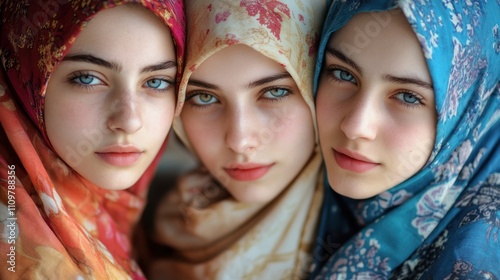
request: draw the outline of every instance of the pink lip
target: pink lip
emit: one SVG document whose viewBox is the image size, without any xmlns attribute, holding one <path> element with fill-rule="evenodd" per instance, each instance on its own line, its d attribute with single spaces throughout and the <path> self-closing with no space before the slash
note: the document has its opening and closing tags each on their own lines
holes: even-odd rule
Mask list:
<svg viewBox="0 0 500 280">
<path fill-rule="evenodd" d="M 129 145 L 125 146 L 119 145 L 115 145 L 104 148 L 96 153 L 99 157 L 109 164 L 114 166 L 123 167 L 130 166 L 134 164 L 139 160 L 143 153 L 144 152 L 133 146 Z"/>
<path fill-rule="evenodd" d="M 380 164 L 373 161 L 364 156 L 351 151 L 346 149 L 332 149 L 335 160 L 338 165 L 343 169 L 351 171 L 358 173 L 363 173 L 368 171 L 380 165 Z"/>
<path fill-rule="evenodd" d="M 264 176 L 271 168 L 275 164 L 270 164 L 266 165 L 253 163 L 247 163 L 243 164 L 231 164 L 223 169 L 234 179 L 240 181 L 252 181 L 257 180 Z"/>
</svg>

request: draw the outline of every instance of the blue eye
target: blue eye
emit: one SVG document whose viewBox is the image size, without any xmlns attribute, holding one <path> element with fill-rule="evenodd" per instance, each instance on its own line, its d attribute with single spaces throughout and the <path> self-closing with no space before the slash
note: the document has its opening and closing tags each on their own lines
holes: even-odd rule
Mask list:
<svg viewBox="0 0 500 280">
<path fill-rule="evenodd" d="M 353 75 L 350 73 L 346 71 L 339 69 L 333 69 L 332 73 L 335 78 L 339 80 L 355 83 L 356 83 L 356 81 Z"/>
<path fill-rule="evenodd" d="M 358 84 L 355 77 L 351 72 L 344 68 L 340 66 L 334 64 L 326 67 L 325 70 L 326 75 L 333 81 L 337 83 L 343 83 L 345 82 L 350 83 L 356 85 Z"/>
<path fill-rule="evenodd" d="M 290 91 L 286 89 L 282 88 L 274 88 L 267 90 L 263 95 L 263 97 L 270 99 L 277 99 L 282 98 L 290 94 Z"/>
<path fill-rule="evenodd" d="M 77 74 L 77 76 L 73 77 L 72 77 L 71 81 L 74 83 L 82 85 L 87 86 L 97 85 L 102 83 L 98 78 L 92 75 L 86 74 Z"/>
<path fill-rule="evenodd" d="M 410 106 L 418 106 L 425 105 L 421 102 L 422 98 L 417 95 L 410 92 L 401 92 L 396 94 L 395 93 L 394 97 L 405 105 Z"/>
<path fill-rule="evenodd" d="M 196 93 L 198 94 L 194 94 L 187 98 L 195 105 L 201 106 L 208 105 L 215 103 L 219 100 L 218 99 L 212 95 L 207 93 Z"/>
<path fill-rule="evenodd" d="M 80 87 L 86 89 L 90 89 L 95 86 L 105 85 L 105 82 L 104 82 L 99 78 L 96 75 L 90 74 L 92 72 L 82 71 L 78 71 L 73 73 L 71 73 L 69 77 L 68 75 L 67 82 L 72 85 Z"/>
<path fill-rule="evenodd" d="M 146 80 L 146 85 L 151 88 L 159 90 L 163 90 L 167 89 L 170 85 L 171 84 L 167 81 L 163 79 L 154 78 L 147 81 Z"/>
</svg>

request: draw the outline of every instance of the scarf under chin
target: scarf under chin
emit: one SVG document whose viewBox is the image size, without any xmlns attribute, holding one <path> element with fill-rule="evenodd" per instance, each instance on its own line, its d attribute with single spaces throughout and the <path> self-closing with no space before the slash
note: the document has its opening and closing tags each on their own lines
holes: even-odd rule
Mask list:
<svg viewBox="0 0 500 280">
<path fill-rule="evenodd" d="M 295 176 L 294 180 L 273 200 L 265 204 L 248 204 L 235 201 L 222 190 L 209 183 L 210 178 L 203 179 L 196 175 L 184 181 L 190 181 L 190 188 L 179 187 L 161 202 L 161 208 L 155 217 L 155 242 L 151 245 L 154 250 L 150 259 L 145 253 L 144 265 L 150 267 L 148 276 L 154 279 L 289 279 L 303 278 L 306 268 L 315 231 L 322 193 L 319 174 L 321 161 L 318 145 L 311 152 L 311 158 Z M 184 101 L 187 83 L 191 75 L 201 63 L 218 51 L 234 44 L 244 44 L 282 65 L 295 81 L 305 102 L 311 110 L 312 119 L 315 123 L 315 114 L 312 93 L 312 82 L 316 45 L 325 5 L 324 1 L 281 1 L 187 0 L 188 34 L 186 66 L 181 82 L 179 92 L 180 104 Z M 181 140 L 189 147 L 189 142 L 183 130 L 181 120 L 177 119 L 174 123 L 175 130 Z M 203 194 L 197 200 L 195 194 Z M 204 200 L 203 196 L 213 198 Z M 211 195 L 211 191 L 218 194 Z"/>
<path fill-rule="evenodd" d="M 91 278 L 100 279 L 112 278 L 116 279 L 143 278 L 142 273 L 131 258 L 130 236 L 132 227 L 136 222 L 144 206 L 144 195 L 149 179 L 144 178 L 131 189 L 122 191 L 110 191 L 98 188 L 75 172 L 52 152 L 41 137 L 37 130 L 26 118 L 19 114 L 19 109 L 6 91 L 0 94 L 0 119 L 3 129 L 0 139 L 2 144 L 0 151 L 0 167 L 2 188 L 0 190 L 0 217 L 5 234 L 1 235 L 0 244 L 1 259 L 5 260 L 8 253 L 15 252 L 12 265 L 14 272 L 4 266 L 0 273 L 3 279 L 29 278 L 34 279 L 45 279 L 55 275 L 63 279 Z M 15 173 L 15 185 L 8 176 L 12 169 Z"/>
<path fill-rule="evenodd" d="M 0 56 L 2 64 L 0 77 L 0 279 L 144 279 L 143 275 L 131 256 L 130 233 L 143 209 L 145 195 L 159 159 L 160 153 L 133 187 L 126 190 L 112 191 L 102 189 L 85 180 L 55 155 L 46 137 L 44 122 L 44 99 L 47 82 L 54 68 L 63 58 L 87 22 L 101 10 L 123 4 L 135 3 L 143 6 L 158 16 L 170 29 L 176 49 L 179 75 L 182 68 L 184 49 L 185 22 L 183 1 L 112 1 L 19 1 L 1 0 L 0 5 Z"/>
<path fill-rule="evenodd" d="M 365 277 L 380 279 L 499 279 L 500 245 L 498 235 L 500 228 L 500 107 L 500 39 L 498 15 L 500 11 L 500 1 L 423 1 L 393 0 L 359 1 L 334 1 L 330 8 L 323 30 L 315 76 L 317 86 L 326 48 L 332 34 L 346 24 L 348 20 L 358 13 L 400 8 L 412 27 L 420 43 L 433 81 L 436 109 L 438 117 L 434 149 L 428 163 L 415 175 L 391 189 L 371 198 L 358 200 L 347 198 L 335 193 L 326 185 L 318 239 L 315 250 L 327 257 L 316 259 L 313 273 L 314 279 L 356 279 Z M 323 244 L 337 244 L 329 247 Z"/>
<path fill-rule="evenodd" d="M 160 204 L 160 208 L 156 214 L 155 242 L 170 247 L 171 251 L 155 261 L 151 266 L 149 277 L 153 279 L 161 279 L 166 275 L 174 279 L 302 279 L 307 271 L 310 253 L 315 231 L 322 194 L 322 182 L 318 182 L 318 173 L 321 163 L 321 156 L 316 149 L 311 160 L 307 163 L 302 172 L 278 197 L 268 204 L 250 204 L 238 202 L 228 196 L 224 197 L 224 190 L 220 190 L 221 197 L 210 196 L 214 201 L 207 199 L 207 186 L 217 186 L 211 183 L 209 175 L 190 175 L 186 180 L 191 180 L 167 195 Z M 217 193 L 217 187 L 210 187 L 210 193 Z"/>
</svg>

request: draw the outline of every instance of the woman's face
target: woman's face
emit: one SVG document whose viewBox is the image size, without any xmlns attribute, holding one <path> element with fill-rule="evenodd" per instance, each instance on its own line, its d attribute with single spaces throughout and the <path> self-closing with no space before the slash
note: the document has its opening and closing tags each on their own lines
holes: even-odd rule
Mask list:
<svg viewBox="0 0 500 280">
<path fill-rule="evenodd" d="M 175 95 L 176 57 L 169 29 L 152 13 L 144 8 L 133 5 L 126 5 L 101 11 L 89 23 L 78 37 L 63 60 L 56 68 L 49 81 L 45 101 L 45 120 L 48 137 L 57 154 L 78 173 L 99 187 L 116 190 L 130 187 L 139 179 L 155 157 L 162 145 L 171 126 L 175 104 Z"/>
<path fill-rule="evenodd" d="M 195 151 L 205 166 L 237 200 L 245 202 L 268 202 L 277 196 L 296 176 L 311 156 L 314 148 L 314 131 L 311 111 L 303 99 L 295 82 L 283 66 L 245 45 L 233 45 L 215 53 L 202 63 L 190 77 L 186 93 L 186 103 L 181 114 L 184 129 Z"/>
<path fill-rule="evenodd" d="M 324 64 L 319 84 L 316 105 L 321 148 L 323 153 L 327 169 L 329 182 L 334 191 L 345 196 L 357 199 L 369 198 L 387 190 L 409 178 L 423 167 L 431 153 L 435 138 L 436 116 L 432 81 L 419 42 L 401 11 L 397 10 L 390 12 L 366 13 L 358 14 L 345 26 L 333 35 L 327 47 Z"/>
</svg>

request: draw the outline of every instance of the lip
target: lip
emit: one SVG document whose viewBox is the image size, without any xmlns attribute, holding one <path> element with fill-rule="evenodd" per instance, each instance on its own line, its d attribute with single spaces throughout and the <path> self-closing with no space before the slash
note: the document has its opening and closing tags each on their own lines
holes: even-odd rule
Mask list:
<svg viewBox="0 0 500 280">
<path fill-rule="evenodd" d="M 379 163 L 375 162 L 364 156 L 360 154 L 354 152 L 347 149 L 339 148 L 341 149 L 332 149 L 335 160 L 339 167 L 346 170 L 358 173 L 363 173 L 368 171 L 380 165 Z"/>
<path fill-rule="evenodd" d="M 236 180 L 241 181 L 252 181 L 257 180 L 263 177 L 271 169 L 274 164 L 269 164 L 247 163 L 242 164 L 231 164 L 223 168 L 229 176 Z"/>
<path fill-rule="evenodd" d="M 107 163 L 111 165 L 121 167 L 125 167 L 130 166 L 134 164 L 142 157 L 143 151 L 132 145 L 112 145 L 114 146 L 109 146 L 95 153 Z"/>
</svg>

